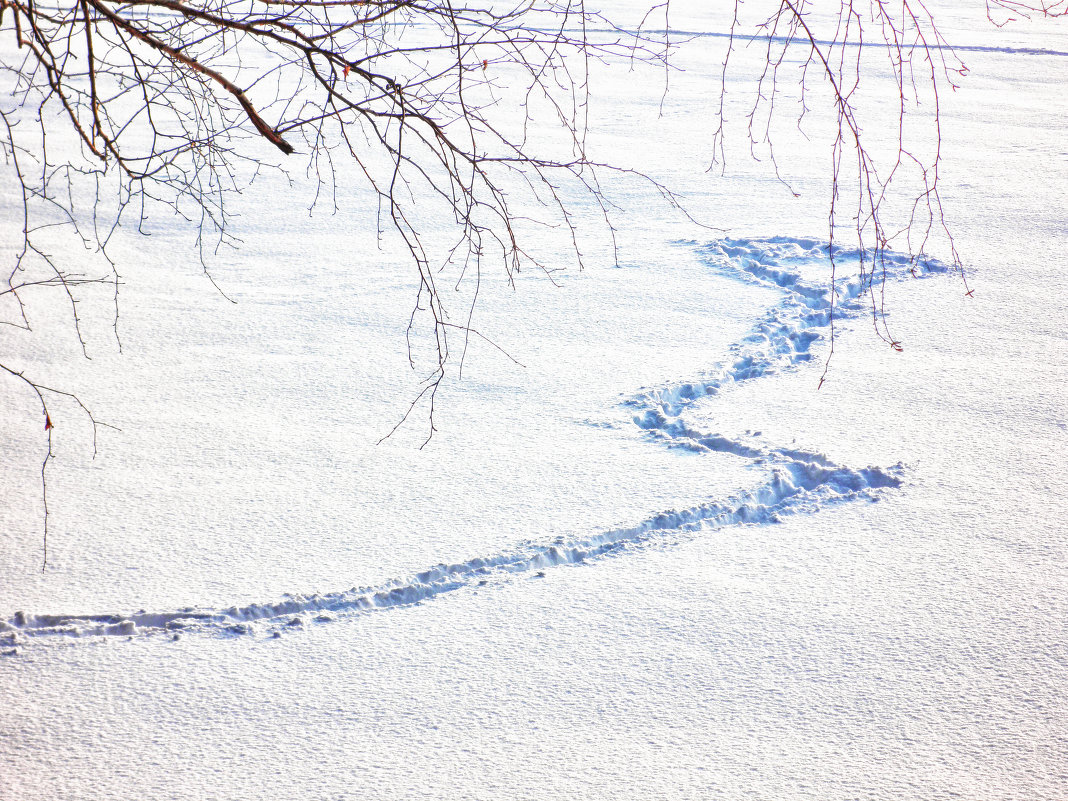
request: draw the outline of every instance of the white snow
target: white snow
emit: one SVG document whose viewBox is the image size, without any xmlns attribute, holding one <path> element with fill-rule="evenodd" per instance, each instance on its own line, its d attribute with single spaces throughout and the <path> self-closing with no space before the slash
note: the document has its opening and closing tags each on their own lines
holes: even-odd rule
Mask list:
<svg viewBox="0 0 1068 801">
<path fill-rule="evenodd" d="M 974 298 L 942 263 L 890 265 L 885 291 L 899 354 L 874 335 L 854 254 L 841 254 L 834 358 L 819 390 L 827 350 L 826 147 L 794 136 L 778 157 L 797 198 L 739 147 L 723 176 L 705 172 L 721 51 L 704 36 L 682 46 L 662 119 L 657 81 L 607 68 L 594 90 L 602 112 L 594 137 L 609 159 L 635 162 L 685 193 L 691 213 L 724 231 L 702 230 L 667 210 L 641 182 L 616 178 L 621 267 L 588 242 L 586 270 L 520 275 L 514 292 L 501 276 L 484 275 L 474 324 L 520 364 L 473 338 L 461 380 L 445 384 L 430 445 L 420 417 L 378 446 L 414 393 L 403 340 L 415 281 L 402 253 L 376 240 L 371 203 L 356 183 L 341 186 L 339 214 L 307 217 L 306 187 L 264 181 L 238 199 L 241 251 L 221 253 L 212 271 L 233 305 L 207 282 L 184 234 L 161 218 L 148 239 L 121 234 L 123 354 L 110 344 L 107 318 L 89 325 L 91 361 L 83 360 L 61 327 L 41 348 L 0 329 L 0 347 L 55 385 L 70 387 L 114 430 L 102 430 L 95 460 L 84 421 L 73 408 L 57 416 L 57 460 L 49 467 L 50 568 L 41 573 L 40 412 L 15 382 L 0 382 L 5 434 L 0 450 L 0 799 L 670 798 L 675 799 L 1061 799 L 1068 791 L 1068 308 L 1065 293 L 1068 37 L 1063 23 L 990 29 L 979 10 L 947 9 L 947 39 L 962 44 L 971 75 L 945 100 L 943 190 Z M 694 7 L 671 18 L 680 30 L 708 28 Z"/>
</svg>

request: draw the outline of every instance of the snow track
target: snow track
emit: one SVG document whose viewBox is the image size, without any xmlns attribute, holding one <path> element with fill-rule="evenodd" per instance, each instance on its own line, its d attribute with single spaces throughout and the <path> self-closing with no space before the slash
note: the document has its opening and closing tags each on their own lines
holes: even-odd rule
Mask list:
<svg viewBox="0 0 1068 801">
<path fill-rule="evenodd" d="M 880 491 L 901 486 L 904 466 L 852 468 L 834 462 L 824 454 L 766 444 L 757 434 L 739 439 L 696 430 L 683 419 L 687 408 L 699 399 L 724 393 L 733 385 L 800 367 L 814 359 L 813 345 L 828 335 L 831 316 L 827 247 L 815 241 L 779 238 L 764 240 L 722 240 L 708 244 L 688 243 L 715 269 L 738 280 L 760 284 L 778 292 L 781 300 L 760 318 L 746 336 L 730 347 L 729 357 L 698 380 L 643 390 L 623 403 L 635 423 L 654 440 L 693 451 L 728 453 L 747 460 L 767 476 L 755 488 L 685 509 L 663 511 L 636 524 L 577 538 L 522 543 L 510 551 L 447 565 L 442 563 L 405 579 L 328 594 L 288 595 L 278 602 L 217 609 L 188 608 L 171 611 L 92 615 L 49 615 L 18 612 L 0 625 L 0 653 L 11 655 L 24 640 L 41 636 L 128 636 L 153 633 L 173 635 L 183 630 L 236 636 L 254 634 L 278 636 L 283 629 L 332 621 L 335 615 L 407 606 L 454 590 L 507 580 L 518 575 L 534 578 L 555 565 L 576 564 L 614 552 L 664 541 L 673 535 L 740 524 L 767 524 L 796 513 L 812 513 L 824 505 L 877 497 Z M 859 270 L 860 253 L 837 252 L 839 275 L 853 270 L 851 278 L 836 283 L 835 317 L 841 319 L 869 314 L 872 273 Z M 878 265 L 875 282 L 894 275 L 946 272 L 938 263 L 917 264 L 904 257 L 890 256 Z"/>
<path fill-rule="evenodd" d="M 732 40 L 744 44 L 751 42 L 772 43 L 779 45 L 795 45 L 801 47 L 805 46 L 798 37 L 755 35 L 716 31 L 676 29 L 648 29 L 627 31 L 632 35 L 659 36 L 670 37 L 672 41 L 699 39 L 713 39 Z M 963 44 L 940 44 L 932 43 L 929 48 L 933 51 L 972 52 L 1030 56 L 1068 57 L 1068 51 L 1036 47 L 975 45 Z M 861 42 L 853 40 L 846 42 L 840 40 L 816 39 L 814 43 L 822 47 L 840 47 L 877 49 L 885 48 L 885 44 L 876 40 Z M 615 29 L 601 28 L 591 28 L 583 30 L 568 28 L 568 33 L 597 33 L 609 35 L 618 33 Z"/>
</svg>

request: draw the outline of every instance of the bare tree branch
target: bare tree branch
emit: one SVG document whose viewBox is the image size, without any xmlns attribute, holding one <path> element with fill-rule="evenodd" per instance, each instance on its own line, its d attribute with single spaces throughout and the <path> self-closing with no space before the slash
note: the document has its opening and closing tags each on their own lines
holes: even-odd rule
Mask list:
<svg viewBox="0 0 1068 801">
<path fill-rule="evenodd" d="M 428 439 L 434 434 L 434 403 L 453 360 L 462 366 L 470 337 L 487 338 L 472 325 L 484 267 L 495 264 L 509 282 L 529 266 L 552 275 L 528 232 L 534 226 L 563 231 L 581 267 L 580 231 L 591 209 L 616 245 L 607 177 L 624 173 L 646 180 L 672 207 L 681 208 L 671 189 L 648 176 L 600 162 L 587 151 L 591 73 L 600 62 L 646 63 L 664 71 L 665 106 L 673 47 L 669 0 L 653 4 L 635 31 L 626 31 L 576 0 L 49 0 L 0 0 L 0 153 L 21 205 L 21 242 L 0 295 L 6 305 L 5 330 L 33 334 L 27 300 L 44 290 L 59 292 L 82 353 L 90 357 L 79 306 L 94 284 L 110 287 L 113 337 L 119 350 L 120 276 L 108 246 L 123 221 L 142 231 L 148 216 L 161 210 L 194 226 L 203 272 L 214 283 L 208 264 L 212 251 L 237 243 L 226 200 L 272 162 L 255 146 L 263 139 L 290 161 L 299 155 L 316 184 L 315 204 L 334 202 L 335 169 L 342 158 L 352 163 L 378 201 L 380 233 L 391 228 L 409 255 L 418 279 L 407 335 L 411 367 L 427 374 L 398 428 L 418 407 L 428 410 Z M 887 324 L 880 274 L 887 249 L 898 246 L 921 260 L 932 238 L 944 240 L 959 267 L 940 192 L 941 94 L 966 72 L 921 0 L 772 0 L 768 15 L 751 23 L 735 0 L 726 45 L 711 162 L 722 165 L 728 134 L 726 86 L 740 47 L 759 43 L 764 66 L 744 125 L 751 155 L 766 154 L 783 183 L 772 134 L 786 86 L 800 87 L 799 129 L 820 93 L 834 113 L 828 222 L 833 272 L 839 239 L 846 230 L 864 255 L 874 328 L 893 348 L 900 349 Z M 867 56 L 882 56 L 894 83 L 882 98 L 895 102 L 898 146 L 889 159 L 873 145 L 860 90 L 870 80 Z M 41 385 L 16 366 L 0 365 L 35 395 L 46 417 L 47 448 L 41 470 L 47 535 L 47 468 L 52 455 L 53 417 L 45 400 L 73 399 L 97 431 L 98 421 L 74 394 Z M 987 15 L 998 25 L 1015 16 L 1068 16 L 1068 0 L 986 0 Z M 58 229 L 104 261 L 102 275 L 75 272 L 50 251 Z M 447 235 L 426 233 L 426 222 L 445 211 L 455 224 Z M 430 370 L 416 358 L 422 329 L 433 355 Z M 909 127 L 922 104 L 930 126 L 926 136 Z M 455 309 L 446 288 L 470 287 Z M 663 32 L 645 27 L 663 16 Z"/>
</svg>

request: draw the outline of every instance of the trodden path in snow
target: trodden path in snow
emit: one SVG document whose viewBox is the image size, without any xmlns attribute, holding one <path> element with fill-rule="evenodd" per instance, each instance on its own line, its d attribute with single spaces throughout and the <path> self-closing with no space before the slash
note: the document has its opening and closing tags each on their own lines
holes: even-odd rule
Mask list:
<svg viewBox="0 0 1068 801">
<path fill-rule="evenodd" d="M 765 240 L 725 239 L 706 244 L 688 242 L 712 268 L 739 281 L 753 282 L 777 290 L 781 300 L 766 312 L 740 341 L 731 346 L 727 358 L 698 379 L 640 391 L 622 404 L 651 440 L 700 452 L 725 452 L 746 460 L 767 476 L 757 487 L 682 510 L 665 510 L 636 524 L 576 538 L 521 542 L 512 550 L 448 565 L 442 563 L 404 579 L 327 594 L 289 595 L 276 602 L 226 608 L 193 608 L 126 614 L 49 615 L 18 612 L 0 624 L 0 654 L 13 655 L 30 639 L 46 636 L 99 636 L 168 635 L 192 631 L 221 636 L 277 636 L 284 629 L 333 620 L 337 616 L 414 604 L 457 589 L 489 584 L 519 574 L 535 578 L 554 566 L 579 564 L 605 555 L 664 541 L 671 535 L 707 531 L 740 524 L 771 524 L 791 514 L 816 512 L 824 505 L 876 498 L 881 491 L 902 486 L 903 465 L 855 469 L 836 463 L 821 453 L 769 445 L 754 435 L 742 439 L 694 430 L 681 419 L 684 412 L 697 399 L 726 392 L 734 385 L 796 368 L 814 360 L 813 345 L 829 336 L 832 310 L 827 246 L 814 240 L 775 238 Z M 871 314 L 871 272 L 860 273 L 860 253 L 841 251 L 835 253 L 839 274 L 854 273 L 849 279 L 835 283 L 834 314 L 837 320 Z M 935 262 L 919 263 L 890 253 L 877 269 L 875 279 L 946 272 L 945 266 Z"/>
</svg>

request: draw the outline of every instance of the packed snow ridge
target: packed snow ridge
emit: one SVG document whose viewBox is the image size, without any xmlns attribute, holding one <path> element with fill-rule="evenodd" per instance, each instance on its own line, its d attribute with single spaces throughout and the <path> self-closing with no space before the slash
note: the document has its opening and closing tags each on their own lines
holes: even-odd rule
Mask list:
<svg viewBox="0 0 1068 801">
<path fill-rule="evenodd" d="M 754 434 L 741 439 L 695 430 L 681 419 L 686 408 L 700 398 L 724 393 L 733 385 L 803 366 L 814 358 L 813 344 L 828 335 L 832 309 L 827 246 L 812 240 L 777 238 L 765 240 L 725 239 L 706 244 L 690 243 L 712 268 L 736 279 L 775 288 L 781 297 L 731 349 L 729 358 L 699 379 L 641 391 L 623 404 L 653 440 L 699 452 L 731 453 L 767 474 L 756 488 L 687 508 L 660 512 L 636 524 L 576 538 L 521 543 L 510 551 L 453 564 L 440 564 L 407 578 L 328 594 L 288 595 L 277 602 L 216 609 L 189 608 L 158 612 L 141 611 L 131 614 L 53 615 L 18 613 L 0 624 L 0 644 L 12 651 L 24 638 L 44 635 L 95 636 L 197 631 L 222 635 L 264 634 L 279 637 L 282 630 L 334 619 L 334 615 L 411 605 L 460 588 L 484 585 L 518 575 L 540 577 L 553 566 L 578 564 L 604 555 L 665 541 L 666 536 L 743 524 L 769 524 L 795 513 L 813 513 L 825 505 L 877 497 L 882 490 L 901 486 L 904 466 L 852 468 L 836 463 L 821 453 L 766 444 Z M 840 251 L 835 258 L 838 274 L 850 277 L 835 281 L 833 312 L 837 320 L 871 313 L 867 296 L 874 283 L 890 277 L 945 272 L 945 266 L 931 261 L 920 264 L 904 256 L 886 253 L 873 276 L 870 254 Z"/>
</svg>

